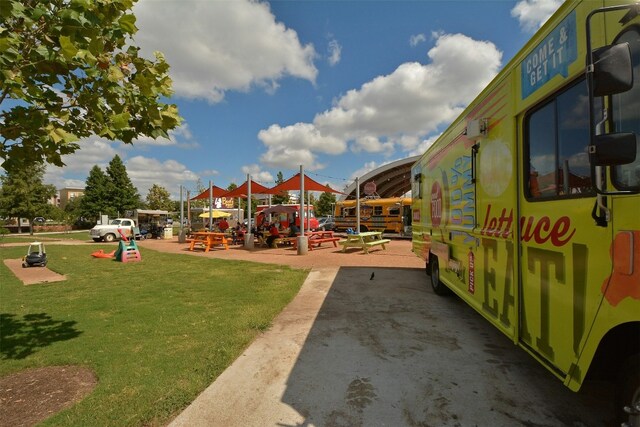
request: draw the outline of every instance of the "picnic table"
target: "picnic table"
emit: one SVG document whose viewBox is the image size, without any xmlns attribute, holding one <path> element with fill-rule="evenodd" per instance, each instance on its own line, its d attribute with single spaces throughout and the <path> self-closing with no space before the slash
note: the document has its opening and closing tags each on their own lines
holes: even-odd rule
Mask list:
<svg viewBox="0 0 640 427">
<path fill-rule="evenodd" d="M 333 243 L 334 247 L 337 247 L 337 243 L 340 239 L 339 237 L 335 236 L 333 231 L 311 231 L 309 232 L 305 232 L 305 236 L 307 237 L 308 247 L 309 250 L 313 250 L 314 245 L 317 248 L 321 246 L 323 242 L 324 243 L 329 242 Z M 297 238 L 293 238 L 293 244 L 294 248 L 297 248 Z"/>
<path fill-rule="evenodd" d="M 203 248 L 205 252 L 208 252 L 213 246 L 218 245 L 222 245 L 226 251 L 228 248 L 228 234 L 221 232 L 210 232 L 203 231 L 192 233 L 192 237 L 189 249 L 192 252 L 196 247 Z"/>
<path fill-rule="evenodd" d="M 341 239 L 335 236 L 333 231 L 310 231 L 304 233 L 307 238 L 308 246 L 308 250 L 313 250 L 314 245 L 317 248 L 323 244 L 321 243 L 332 242 L 335 248 L 337 246 L 337 242 Z M 283 245 L 292 245 L 295 250 L 297 248 L 298 236 L 291 236 L 282 234 L 277 238 L 273 242 L 276 248 Z M 260 240 L 260 245 L 266 246 L 266 239 L 269 235 L 269 233 L 265 231 L 264 238 Z"/>
<path fill-rule="evenodd" d="M 345 252 L 347 248 L 354 247 L 362 248 L 366 254 L 368 253 L 368 249 L 374 246 L 381 245 L 382 249 L 386 249 L 385 244 L 390 242 L 390 239 L 382 239 L 382 232 L 378 231 L 372 231 L 368 232 L 363 232 L 355 234 L 347 234 L 345 239 L 337 242 L 342 245 L 342 252 Z"/>
</svg>

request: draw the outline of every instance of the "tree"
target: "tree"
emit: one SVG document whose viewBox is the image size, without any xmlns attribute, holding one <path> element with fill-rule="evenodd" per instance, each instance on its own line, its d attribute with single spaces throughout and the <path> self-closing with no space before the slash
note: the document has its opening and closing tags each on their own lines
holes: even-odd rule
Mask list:
<svg viewBox="0 0 640 427">
<path fill-rule="evenodd" d="M 154 185 L 149 189 L 146 199 L 147 207 L 153 210 L 160 210 L 173 211 L 175 207 L 175 203 L 171 200 L 169 192 L 163 187 L 156 184 L 152 184 Z"/>
<path fill-rule="evenodd" d="M 30 234 L 33 234 L 33 219 L 37 217 L 48 217 L 53 206 L 49 202 L 56 194 L 56 188 L 52 185 L 47 185 L 43 184 L 43 178 L 45 170 L 45 165 L 36 163 L 24 168 L 14 169 L 7 170 L 6 175 L 0 176 L 0 182 L 2 185 L 0 188 L 0 216 L 8 217 L 25 218 L 30 220 Z"/>
<path fill-rule="evenodd" d="M 7 170 L 42 161 L 64 166 L 61 155 L 72 153 L 80 147 L 76 141 L 93 135 L 130 144 L 137 136 L 168 137 L 167 131 L 179 125 L 180 119 L 176 105 L 161 103 L 160 99 L 171 95 L 171 80 L 168 75 L 169 67 L 161 53 L 157 52 L 153 61 L 138 56 L 139 48 L 130 44 L 136 31 L 135 16 L 130 12 L 135 0 L 92 1 L 88 0 L 0 0 L 0 152 L 0 158 L 4 159 L 3 169 Z"/>
<path fill-rule="evenodd" d="M 288 192 L 283 192 L 279 194 L 277 194 L 272 196 L 272 204 L 276 205 L 277 204 L 285 204 L 289 202 L 289 196 Z M 284 182 L 283 175 L 281 171 L 280 170 L 277 174 L 277 179 L 276 177 L 275 184 L 276 186 Z"/>
<path fill-rule="evenodd" d="M 191 206 L 195 208 L 203 208 L 209 205 L 208 198 L 207 200 L 201 199 L 202 200 L 197 200 L 191 201 Z M 199 194 L 200 194 L 208 188 L 203 185 L 203 184 L 200 178 L 198 178 L 196 184 L 196 190 L 195 194 L 190 195 L 194 197 Z"/>
<path fill-rule="evenodd" d="M 336 202 L 336 197 L 334 193 L 326 192 L 322 192 L 318 200 L 314 204 L 314 208 L 316 216 L 325 216 L 334 214 L 333 210 Z"/>
<path fill-rule="evenodd" d="M 81 228 L 85 228 L 89 225 L 93 225 L 93 222 L 87 221 L 87 218 L 83 217 L 82 212 L 82 201 L 84 196 L 79 197 L 68 200 L 64 207 L 63 214 L 63 220 L 66 224 L 71 225 L 77 226 Z"/>
<path fill-rule="evenodd" d="M 86 182 L 84 194 L 80 200 L 80 216 L 92 221 L 94 221 L 102 214 L 112 216 L 116 216 L 117 212 L 110 204 L 109 196 L 110 192 L 109 178 L 96 164 L 90 171 L 89 175 Z"/>
<path fill-rule="evenodd" d="M 131 181 L 127 173 L 126 168 L 118 155 L 115 155 L 108 165 L 106 169 L 107 176 L 109 180 L 109 189 L 108 200 L 111 208 L 115 209 L 118 215 L 124 215 L 125 211 L 129 210 L 133 210 L 139 207 L 141 198 L 136 188 Z"/>
</svg>

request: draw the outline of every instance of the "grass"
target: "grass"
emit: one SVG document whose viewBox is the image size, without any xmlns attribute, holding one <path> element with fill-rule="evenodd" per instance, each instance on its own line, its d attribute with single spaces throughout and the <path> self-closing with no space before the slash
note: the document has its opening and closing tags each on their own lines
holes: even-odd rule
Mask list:
<svg viewBox="0 0 640 427">
<path fill-rule="evenodd" d="M 82 230 L 66 233 L 34 233 L 34 235 L 30 235 L 29 233 L 15 234 L 0 236 L 0 243 L 18 243 L 23 242 L 27 243 L 38 240 L 45 242 L 53 240 L 68 240 L 87 241 L 91 240 L 89 234 L 89 230 Z"/>
<path fill-rule="evenodd" d="M 64 246 L 48 245 L 49 268 L 68 277 L 64 282 L 25 286 L 0 262 L 0 377 L 26 368 L 56 365 L 80 365 L 92 368 L 99 379 L 98 385 L 91 395 L 71 408 L 45 421 L 44 425 L 69 426 L 102 425 L 163 425 L 184 408 L 234 360 L 260 332 L 269 328 L 273 319 L 295 295 L 306 277 L 307 272 L 281 266 L 168 254 L 141 248 L 142 262 L 125 264 L 107 259 L 94 259 L 89 254 L 97 249 L 113 250 L 113 245 L 82 245 Z M 21 258 L 25 248 L 0 248 L 0 259 Z"/>
</svg>

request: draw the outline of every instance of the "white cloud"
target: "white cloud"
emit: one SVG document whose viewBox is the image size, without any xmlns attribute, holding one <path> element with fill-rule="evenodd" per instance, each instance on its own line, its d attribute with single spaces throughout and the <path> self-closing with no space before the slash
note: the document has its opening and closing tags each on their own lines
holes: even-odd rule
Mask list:
<svg viewBox="0 0 640 427">
<path fill-rule="evenodd" d="M 519 20 L 521 27 L 528 31 L 534 31 L 541 27 L 546 21 L 560 6 L 564 2 L 561 0 L 520 0 L 511 11 L 511 15 Z"/>
<path fill-rule="evenodd" d="M 426 65 L 414 62 L 401 64 L 393 73 L 375 78 L 357 90 L 351 90 L 339 100 L 333 109 L 316 116 L 314 123 L 323 135 L 330 135 L 349 140 L 365 136 L 396 138 L 406 135 L 424 135 L 433 132 L 439 125 L 450 123 L 461 111 L 486 85 L 497 74 L 501 61 L 501 54 L 492 43 L 474 40 L 462 34 L 438 35 L 435 46 L 427 53 L 432 62 Z"/>
<path fill-rule="evenodd" d="M 274 168 L 293 169 L 300 165 L 304 165 L 305 169 L 313 171 L 323 169 L 325 165 L 317 162 L 317 158 L 310 149 L 306 149 L 284 146 L 271 147 L 265 154 L 260 157 L 260 161 L 266 165 Z"/>
<path fill-rule="evenodd" d="M 280 78 L 291 76 L 315 82 L 317 71 L 313 61 L 316 54 L 312 44 L 302 45 L 296 32 L 277 22 L 267 3 L 247 0 L 212 1 L 183 0 L 179 2 L 140 0 L 134 8 L 139 30 L 134 41 L 140 46 L 145 57 L 150 57 L 153 51 L 158 50 L 164 53 L 171 67 L 170 71 L 176 96 L 194 99 L 204 99 L 211 103 L 221 102 L 228 90 L 247 91 L 256 85 L 268 91 L 276 91 Z"/>
<path fill-rule="evenodd" d="M 346 141 L 330 136 L 324 136 L 312 125 L 304 122 L 282 128 L 278 125 L 271 125 L 268 129 L 259 131 L 258 137 L 268 148 L 267 152 L 261 156 L 261 162 L 268 166 L 276 168 L 294 169 L 302 164 L 309 170 L 318 170 L 325 166 L 317 162 L 315 153 L 323 153 L 337 155 L 346 152 Z"/>
<path fill-rule="evenodd" d="M 413 150 L 408 153 L 408 157 L 410 157 L 424 154 L 429 147 L 435 142 L 440 135 L 441 134 L 437 134 L 437 135 L 430 136 L 430 137 L 421 141 Z"/>
<path fill-rule="evenodd" d="M 63 156 L 62 159 L 66 166 L 63 168 L 65 173 L 84 173 L 86 177 L 90 169 L 95 165 L 105 169 L 110 160 L 117 154 L 121 154 L 114 146 L 121 144 L 97 137 L 93 137 L 79 141 L 80 149 L 70 155 Z M 48 170 L 59 169 L 54 166 L 49 166 Z"/>
<path fill-rule="evenodd" d="M 169 131 L 169 138 L 159 138 L 155 139 L 148 136 L 142 136 L 134 140 L 134 144 L 138 147 L 142 145 L 155 146 L 176 146 L 178 145 L 185 148 L 193 148 L 198 146 L 199 144 L 193 141 L 193 137 L 188 125 L 185 121 L 177 128 Z"/>
<path fill-rule="evenodd" d="M 136 156 L 124 161 L 124 163 L 129 177 L 138 190 L 143 199 L 145 199 L 149 189 L 155 184 L 165 188 L 176 201 L 179 197 L 179 188 L 181 184 L 188 187 L 194 185 L 198 178 L 196 174 L 188 169 L 185 165 L 173 160 L 160 161 L 154 158 L 140 156 Z"/>
<path fill-rule="evenodd" d="M 80 149 L 71 155 L 63 156 L 63 162 L 67 165 L 61 168 L 48 164 L 43 182 L 55 185 L 58 189 L 66 187 L 84 187 L 90 170 L 96 165 L 106 172 L 106 168 L 115 155 L 120 156 L 127 170 L 127 174 L 142 196 L 144 198 L 153 184 L 165 187 L 176 200 L 179 196 L 179 185 L 194 186 L 198 176 L 180 163 L 173 160 L 161 162 L 154 158 L 139 156 L 135 156 L 128 159 L 128 153 L 132 148 L 132 146 L 95 137 L 79 141 Z"/>
<path fill-rule="evenodd" d="M 379 138 L 374 136 L 369 135 L 357 138 L 352 146 L 352 151 L 357 153 L 363 151 L 371 153 L 383 153 L 391 154 L 394 149 L 394 143 L 389 141 L 385 142 L 381 142 Z"/>
<path fill-rule="evenodd" d="M 425 34 L 419 34 L 415 35 L 412 35 L 410 38 L 409 42 L 412 47 L 413 47 L 417 46 L 420 43 L 422 43 L 426 41 L 426 37 Z"/>
<path fill-rule="evenodd" d="M 346 149 L 346 145 L 344 141 L 335 137 L 329 136 L 323 136 L 312 124 L 304 123 L 299 123 L 282 128 L 278 125 L 272 125 L 266 130 L 259 131 L 258 137 L 266 146 L 290 146 L 298 148 L 302 148 L 315 149 L 313 151 L 331 154 L 342 154 Z"/>
<path fill-rule="evenodd" d="M 241 168 L 244 175 L 249 174 L 254 181 L 261 183 L 267 187 L 271 186 L 276 181 L 271 173 L 267 171 L 263 171 L 259 165 L 255 164 L 246 165 Z M 246 179 L 246 176 L 243 181 L 237 185 L 243 184 Z"/>
<path fill-rule="evenodd" d="M 307 169 L 316 170 L 324 166 L 317 162 L 316 153 L 341 154 L 349 142 L 353 151 L 384 153 L 390 157 L 397 147 L 404 152 L 413 152 L 423 139 L 434 133 L 457 117 L 466 106 L 490 81 L 497 73 L 501 64 L 502 53 L 490 42 L 477 41 L 461 34 L 434 34 L 436 45 L 427 52 L 431 62 L 425 65 L 415 62 L 402 64 L 391 74 L 378 77 L 356 89 L 351 90 L 336 101 L 333 108 L 316 115 L 312 124 L 299 123 L 284 127 L 273 125 L 259 133 L 258 138 L 267 146 L 267 151 L 260 160 L 270 166 L 283 166 L 287 164 L 303 164 Z"/>
<path fill-rule="evenodd" d="M 355 179 L 363 176 L 369 172 L 370 172 L 376 169 L 381 166 L 383 166 L 381 164 L 377 164 L 375 161 L 371 161 L 364 164 L 363 166 L 352 173 L 349 179 L 352 181 L 355 181 Z"/>
<path fill-rule="evenodd" d="M 338 40 L 332 39 L 328 44 L 328 61 L 331 66 L 334 66 L 340 62 L 341 57 L 342 47 L 337 41 Z"/>
</svg>

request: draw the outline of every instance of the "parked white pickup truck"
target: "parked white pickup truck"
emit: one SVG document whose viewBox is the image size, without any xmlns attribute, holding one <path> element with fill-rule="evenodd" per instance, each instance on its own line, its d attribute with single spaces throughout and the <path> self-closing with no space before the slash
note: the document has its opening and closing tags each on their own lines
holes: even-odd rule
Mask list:
<svg viewBox="0 0 640 427">
<path fill-rule="evenodd" d="M 110 224 L 95 225 L 90 231 L 90 237 L 96 242 L 103 241 L 108 242 L 112 242 L 121 238 L 119 230 L 128 238 L 133 236 L 134 232 L 134 227 L 137 227 L 135 220 L 127 218 L 118 218 L 111 220 Z"/>
</svg>

